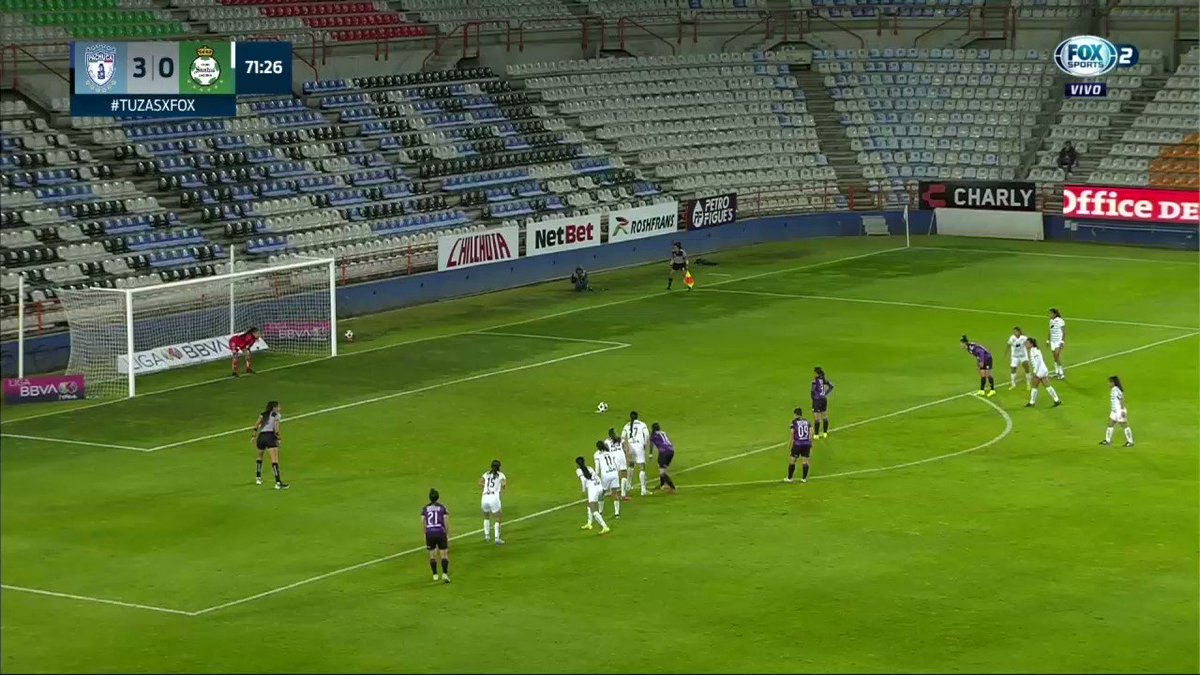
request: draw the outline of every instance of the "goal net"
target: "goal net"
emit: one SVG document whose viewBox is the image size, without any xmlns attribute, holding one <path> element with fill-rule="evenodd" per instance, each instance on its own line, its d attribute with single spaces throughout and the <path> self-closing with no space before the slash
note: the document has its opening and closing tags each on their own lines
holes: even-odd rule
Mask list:
<svg viewBox="0 0 1200 675">
<path fill-rule="evenodd" d="M 206 363 L 222 362 L 221 373 L 229 373 L 230 355 L 227 342 L 232 335 L 257 327 L 260 339 L 252 352 L 316 357 L 336 355 L 336 304 L 334 262 L 327 259 L 314 259 L 147 287 L 118 289 L 94 288 L 55 291 L 66 313 L 70 335 L 70 354 L 67 373 L 84 375 L 87 397 L 109 398 L 135 395 L 138 377 Z"/>
</svg>

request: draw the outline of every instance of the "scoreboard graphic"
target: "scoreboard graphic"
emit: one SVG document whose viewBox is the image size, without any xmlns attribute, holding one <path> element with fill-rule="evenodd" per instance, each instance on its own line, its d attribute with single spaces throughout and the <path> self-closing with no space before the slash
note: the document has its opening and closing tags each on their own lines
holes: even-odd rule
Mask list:
<svg viewBox="0 0 1200 675">
<path fill-rule="evenodd" d="M 284 42 L 237 42 L 194 40 L 179 42 L 74 42 L 71 46 L 71 115 L 81 117 L 90 116 L 148 118 L 184 117 L 235 117 L 237 95 L 276 95 L 292 93 L 292 44 Z"/>
</svg>

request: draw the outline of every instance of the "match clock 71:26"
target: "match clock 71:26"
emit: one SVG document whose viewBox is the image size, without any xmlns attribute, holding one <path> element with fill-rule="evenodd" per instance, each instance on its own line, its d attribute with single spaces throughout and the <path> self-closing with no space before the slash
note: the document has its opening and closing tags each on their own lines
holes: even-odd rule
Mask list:
<svg viewBox="0 0 1200 675">
<path fill-rule="evenodd" d="M 238 71 L 237 78 L 237 89 L 239 94 L 292 94 L 292 53 L 291 44 L 287 42 L 257 42 L 237 42 L 235 51 Z"/>
</svg>

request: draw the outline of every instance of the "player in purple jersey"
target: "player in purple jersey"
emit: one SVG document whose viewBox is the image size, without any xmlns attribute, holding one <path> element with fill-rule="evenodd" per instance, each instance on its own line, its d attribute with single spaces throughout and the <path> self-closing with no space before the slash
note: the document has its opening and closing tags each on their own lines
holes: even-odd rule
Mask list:
<svg viewBox="0 0 1200 675">
<path fill-rule="evenodd" d="M 828 397 L 835 387 L 826 377 L 822 367 L 814 367 L 814 378 L 811 385 L 811 396 L 813 412 L 813 434 L 814 440 L 819 433 L 822 438 L 828 438 L 829 424 L 827 415 Z"/>
<path fill-rule="evenodd" d="M 441 563 L 441 579 L 446 583 L 450 583 L 448 572 L 449 563 L 448 554 L 448 512 L 445 506 L 439 503 L 439 494 L 437 490 L 431 488 L 429 492 L 430 503 L 422 508 L 421 519 L 424 530 L 427 550 L 430 554 L 429 564 L 435 581 L 439 580 L 438 565 L 439 558 Z"/>
<path fill-rule="evenodd" d="M 980 378 L 980 383 L 977 395 L 985 395 L 985 387 L 990 387 L 986 394 L 990 397 L 996 394 L 993 376 L 992 378 L 993 357 L 989 350 L 981 344 L 971 342 L 966 335 L 962 335 L 960 342 L 963 349 L 969 352 L 977 361 L 977 367 Z"/>
<path fill-rule="evenodd" d="M 652 432 L 651 437 L 652 448 L 657 450 L 660 481 L 659 490 L 666 488 L 674 495 L 676 487 L 668 471 L 675 452 L 674 447 L 668 436 L 661 428 L 660 424 L 656 422 L 651 425 Z"/>
<path fill-rule="evenodd" d="M 803 418 L 803 409 L 797 406 L 794 410 L 794 418 L 790 426 L 789 439 L 791 447 L 787 478 L 786 482 L 793 482 L 797 458 L 802 458 L 802 483 L 806 483 L 810 468 L 809 462 L 812 446 L 812 430 L 807 419 Z"/>
</svg>

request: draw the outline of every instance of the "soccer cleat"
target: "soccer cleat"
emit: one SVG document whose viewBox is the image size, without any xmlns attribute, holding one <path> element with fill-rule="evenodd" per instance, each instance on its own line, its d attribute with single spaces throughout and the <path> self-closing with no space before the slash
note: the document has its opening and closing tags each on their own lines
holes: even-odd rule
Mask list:
<svg viewBox="0 0 1200 675">
<path fill-rule="evenodd" d="M 801 483 L 807 483 L 807 478 L 802 478 L 801 481 Z"/>
<path fill-rule="evenodd" d="M 485 536 L 484 538 L 485 544 L 490 543 L 491 541 L 490 537 Z"/>
<path fill-rule="evenodd" d="M 450 582 L 450 577 L 446 574 L 442 574 L 442 579 L 444 583 L 449 584 Z"/>
<path fill-rule="evenodd" d="M 437 574 L 433 574 L 432 576 L 432 580 L 435 582 L 439 581 L 440 579 L 439 575 Z"/>
<path fill-rule="evenodd" d="M 983 396 L 985 392 L 981 389 L 974 392 L 973 391 L 973 395 L 978 396 Z"/>
<path fill-rule="evenodd" d="M 641 490 L 640 496 L 647 496 L 651 493 L 648 492 L 650 491 L 644 490 L 642 492 Z"/>
<path fill-rule="evenodd" d="M 821 434 L 821 438 L 823 439 L 827 439 L 828 437 L 828 432 L 824 432 Z"/>
<path fill-rule="evenodd" d="M 997 394 L 995 389 L 988 390 L 987 397 L 993 397 Z"/>
<path fill-rule="evenodd" d="M 1054 401 L 1052 408 L 1053 407 L 1059 407 L 1062 403 L 1061 398 L 1060 400 Z"/>
<path fill-rule="evenodd" d="M 275 487 L 276 490 L 283 490 L 288 488 L 290 484 L 280 482 L 276 482 Z"/>
<path fill-rule="evenodd" d="M 505 544 L 504 540 L 500 539 L 501 538 L 496 538 L 495 541 L 495 545 L 500 546 Z"/>
<path fill-rule="evenodd" d="M 256 476 L 255 483 L 257 485 L 261 485 L 263 481 L 262 480 L 261 476 L 257 477 Z"/>
<path fill-rule="evenodd" d="M 1129 441 L 1127 441 L 1124 445 L 1124 447 L 1134 447 L 1134 443 Z"/>
<path fill-rule="evenodd" d="M 1031 402 L 1032 403 L 1027 403 L 1023 406 L 1029 408 L 1035 407 L 1035 404 Z"/>
<path fill-rule="evenodd" d="M 232 371 L 232 377 L 236 377 L 235 378 L 239 376 L 238 372 L 234 371 L 233 373 Z"/>
<path fill-rule="evenodd" d="M 256 372 L 251 369 L 252 368 L 247 368 L 245 372 L 248 374 L 253 374 Z"/>
<path fill-rule="evenodd" d="M 620 497 L 621 501 L 626 502 L 630 501 L 630 499 L 627 495 L 623 495 Z"/>
<path fill-rule="evenodd" d="M 793 478 L 789 478 L 791 477 L 783 479 L 788 483 L 792 483 L 793 482 Z"/>
<path fill-rule="evenodd" d="M 1099 442 L 1099 445 L 1104 446 L 1106 446 L 1111 445 L 1110 441 L 1104 440 L 1103 440 Z"/>
<path fill-rule="evenodd" d="M 610 532 L 610 528 L 606 526 L 599 531 L 600 536 L 601 535 L 606 534 Z"/>
<path fill-rule="evenodd" d="M 580 529 L 586 530 L 590 530 L 594 528 L 591 522 L 588 522 L 588 523 L 581 527 Z"/>
</svg>

